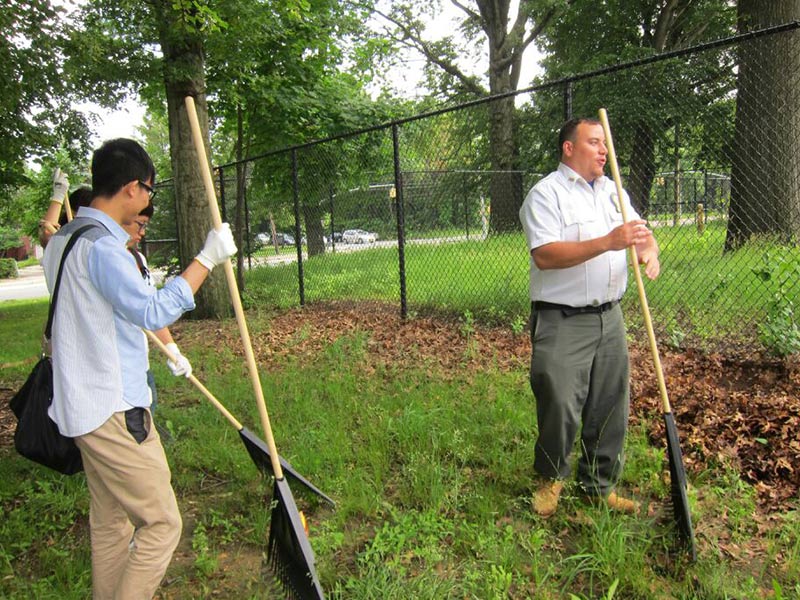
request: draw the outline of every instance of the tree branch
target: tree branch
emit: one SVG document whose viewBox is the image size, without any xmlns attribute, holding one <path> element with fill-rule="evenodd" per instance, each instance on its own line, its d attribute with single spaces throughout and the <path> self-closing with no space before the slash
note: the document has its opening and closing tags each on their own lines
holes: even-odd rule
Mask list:
<svg viewBox="0 0 800 600">
<path fill-rule="evenodd" d="M 429 62 L 438 66 L 447 73 L 460 81 L 470 93 L 480 96 L 484 96 L 488 93 L 474 78 L 467 75 L 454 63 L 441 55 L 432 48 L 431 43 L 423 39 L 416 29 L 375 8 L 374 13 L 391 23 L 402 33 L 403 37 L 393 36 L 396 41 L 421 53 Z"/>
<path fill-rule="evenodd" d="M 458 8 L 462 10 L 467 14 L 470 19 L 474 19 L 480 21 L 480 15 L 476 13 L 468 7 L 467 7 L 462 4 L 457 0 L 451 0 L 451 3 Z"/>
</svg>

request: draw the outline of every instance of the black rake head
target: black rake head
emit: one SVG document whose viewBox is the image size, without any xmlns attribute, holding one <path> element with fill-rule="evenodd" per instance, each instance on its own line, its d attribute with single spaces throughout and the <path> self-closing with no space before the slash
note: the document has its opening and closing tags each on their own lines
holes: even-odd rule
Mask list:
<svg viewBox="0 0 800 600">
<path fill-rule="evenodd" d="M 314 555 L 307 536 L 303 522 L 286 479 L 275 480 L 268 548 L 268 557 L 270 568 L 282 584 L 287 599 L 296 600 L 325 600 L 314 565 Z"/>
<path fill-rule="evenodd" d="M 250 456 L 254 463 L 262 472 L 271 477 L 275 476 L 270 457 L 270 453 L 268 447 L 264 441 L 257 437 L 254 433 L 243 427 L 239 432 L 241 438 Z M 332 498 L 327 495 L 294 469 L 291 464 L 282 457 L 279 457 L 280 463 L 284 473 L 298 483 L 305 489 L 311 492 L 333 507 L 335 507 L 335 503 Z"/>
<path fill-rule="evenodd" d="M 679 534 L 689 553 L 692 562 L 696 562 L 696 554 L 695 539 L 687 492 L 687 480 L 676 425 L 672 412 L 664 414 L 666 432 L 671 483 L 670 488 L 674 518 Z"/>
</svg>

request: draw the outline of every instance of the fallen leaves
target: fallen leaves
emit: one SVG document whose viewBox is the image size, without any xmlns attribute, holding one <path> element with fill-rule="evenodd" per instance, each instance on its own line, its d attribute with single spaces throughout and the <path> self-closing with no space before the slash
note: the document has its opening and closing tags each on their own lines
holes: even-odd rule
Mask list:
<svg viewBox="0 0 800 600">
<path fill-rule="evenodd" d="M 787 508 L 800 492 L 800 367 L 797 360 L 782 361 L 757 353 L 747 355 L 662 350 L 661 355 L 668 391 L 690 477 L 719 464 L 732 465 L 756 489 L 761 510 L 770 511 Z M 340 338 L 355 335 L 366 336 L 367 349 L 363 366 L 366 373 L 386 364 L 395 369 L 427 367 L 443 376 L 461 380 L 482 369 L 526 370 L 530 357 L 530 339 L 528 333 L 515 334 L 510 327 L 487 327 L 434 316 L 417 316 L 402 321 L 396 306 L 373 302 L 319 303 L 255 319 L 251 335 L 257 362 L 264 369 L 280 369 L 287 359 L 309 361 Z M 648 347 L 631 346 L 632 422 L 644 424 L 654 445 L 666 444 L 660 398 Z M 172 329 L 182 347 L 213 346 L 243 357 L 236 322 L 231 321 L 178 322 Z M 11 445 L 13 416 L 6 404 L 13 392 L 2 389 L 0 401 L 0 445 Z"/>
</svg>

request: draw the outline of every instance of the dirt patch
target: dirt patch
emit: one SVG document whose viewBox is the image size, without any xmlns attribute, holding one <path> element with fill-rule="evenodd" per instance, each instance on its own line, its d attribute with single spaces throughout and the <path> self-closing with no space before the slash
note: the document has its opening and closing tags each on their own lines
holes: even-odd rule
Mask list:
<svg viewBox="0 0 800 600">
<path fill-rule="evenodd" d="M 745 480 L 755 485 L 761 509 L 767 512 L 787 508 L 800 491 L 800 368 L 795 364 L 760 354 L 718 354 L 662 349 L 661 357 L 670 398 L 680 434 L 688 472 L 696 474 L 721 463 L 735 466 Z M 530 340 L 527 332 L 515 333 L 509 328 L 487 327 L 455 319 L 425 316 L 402 320 L 396 308 L 378 303 L 338 303 L 320 303 L 275 314 L 262 329 L 251 331 L 258 364 L 269 369 L 279 369 L 288 356 L 306 361 L 341 337 L 361 332 L 367 336 L 369 364 L 374 368 L 385 364 L 398 368 L 423 365 L 455 378 L 480 369 L 527 369 L 530 353 Z M 632 423 L 644 423 L 654 445 L 662 446 L 665 440 L 660 399 L 648 347 L 633 345 L 631 349 L 632 377 Z M 171 329 L 182 346 L 207 345 L 209 341 L 235 349 L 242 348 L 234 320 L 222 323 L 181 321 Z M 14 420 L 6 404 L 12 390 L 0 388 L 0 445 L 11 445 Z"/>
</svg>

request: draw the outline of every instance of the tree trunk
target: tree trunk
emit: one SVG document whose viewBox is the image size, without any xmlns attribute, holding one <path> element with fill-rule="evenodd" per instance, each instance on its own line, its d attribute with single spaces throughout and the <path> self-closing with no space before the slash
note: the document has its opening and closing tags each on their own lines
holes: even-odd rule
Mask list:
<svg viewBox="0 0 800 600">
<path fill-rule="evenodd" d="M 153 3 L 157 18 L 161 48 L 164 59 L 164 74 L 167 102 L 172 170 L 173 174 L 180 262 L 184 269 L 201 248 L 212 225 L 201 174 L 193 143 L 184 101 L 187 94 L 194 97 L 202 132 L 208 148 L 208 121 L 204 74 L 204 50 L 200 38 L 186 34 L 179 20 L 180 15 L 173 10 L 171 1 L 161 0 Z M 223 269 L 215 269 L 195 296 L 196 309 L 188 314 L 193 318 L 217 318 L 230 315 L 231 311 Z"/>
<path fill-rule="evenodd" d="M 321 219 L 324 213 L 321 204 L 312 202 L 303 202 L 303 215 L 305 227 L 307 243 L 307 251 L 309 257 L 325 254 L 324 234 L 325 234 Z"/>
<path fill-rule="evenodd" d="M 796 30 L 755 39 L 740 46 L 733 161 L 731 175 L 731 197 L 725 251 L 736 250 L 754 235 L 768 235 L 786 243 L 800 232 L 800 162 L 794 159 L 800 134 L 800 104 L 798 100 L 800 85 L 797 74 L 800 70 L 800 34 Z M 738 0 L 739 31 L 743 32 L 800 19 L 800 0 Z"/>
<path fill-rule="evenodd" d="M 630 175 L 628 180 L 627 189 L 630 195 L 632 204 L 635 209 L 641 216 L 646 217 L 649 211 L 649 196 L 655 174 L 655 136 L 651 124 L 645 120 L 640 120 L 633 125 L 633 144 L 630 162 Z"/>
<path fill-rule="evenodd" d="M 519 229 L 519 210 L 523 201 L 522 174 L 517 170 L 519 153 L 514 134 L 515 109 L 514 98 L 510 97 L 502 100 L 493 102 L 489 105 L 490 127 L 489 139 L 492 171 L 490 186 L 491 209 L 490 216 L 491 229 L 496 232 L 515 231 Z"/>
<path fill-rule="evenodd" d="M 244 291 L 245 287 L 244 280 L 244 259 L 247 241 L 247 236 L 249 232 L 245 226 L 245 217 L 246 167 L 242 162 L 244 150 L 243 119 L 241 105 L 237 104 L 237 111 L 236 170 L 236 195 L 234 227 L 234 234 L 236 243 L 239 250 L 237 254 L 237 284 L 240 291 Z"/>
<path fill-rule="evenodd" d="M 491 229 L 496 232 L 516 231 L 520 229 L 518 213 L 523 201 L 522 176 L 517 170 L 519 151 L 515 134 L 515 120 L 516 110 L 513 96 L 488 103 L 489 123 L 489 142 L 492 172 L 489 192 L 491 201 L 490 208 L 490 221 Z M 486 21 L 485 30 L 489 44 L 489 89 L 491 96 L 514 91 L 517 86 L 518 73 L 511 73 L 515 62 L 509 59 L 516 49 L 506 32 L 508 6 L 504 4 L 504 11 L 495 6 L 490 10 L 483 9 L 482 13 Z"/>
</svg>

